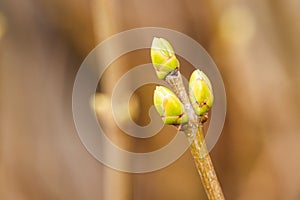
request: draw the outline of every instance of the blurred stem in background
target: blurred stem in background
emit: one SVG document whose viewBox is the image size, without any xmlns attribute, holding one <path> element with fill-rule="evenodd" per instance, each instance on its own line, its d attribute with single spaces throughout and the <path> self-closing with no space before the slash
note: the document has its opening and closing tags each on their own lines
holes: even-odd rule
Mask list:
<svg viewBox="0 0 300 200">
<path fill-rule="evenodd" d="M 102 176 L 103 176 L 101 189 L 102 193 L 102 198 L 100 199 L 107 200 L 117 199 L 120 200 L 127 200 L 131 199 L 132 193 L 132 182 L 131 177 L 129 174 L 117 171 L 108 167 L 102 167 Z M 109 0 L 101 0 L 97 1 L 93 1 L 92 6 L 95 35 L 96 38 L 99 43 L 118 32 L 117 28 L 115 27 L 117 19 L 116 12 L 114 9 L 113 3 Z M 107 96 L 108 101 L 98 101 L 95 107 L 104 108 L 110 108 L 111 104 L 111 95 L 114 87 L 119 77 L 123 74 L 121 66 L 125 66 L 128 65 L 127 60 L 122 60 L 124 61 L 118 63 L 119 65 L 119 70 L 112 69 L 107 72 L 109 78 L 104 78 L 100 85 L 100 91 L 102 96 Z M 122 140 L 122 137 L 119 137 L 120 134 L 124 134 L 116 126 L 112 117 L 108 117 L 108 113 L 113 111 L 109 109 L 104 112 L 98 112 L 99 118 L 106 127 L 106 132 L 109 137 L 113 138 L 114 142 L 120 143 L 124 146 L 127 147 L 132 145 L 130 140 Z M 122 158 L 121 155 L 113 154 L 107 151 L 106 154 L 113 157 L 121 162 L 131 162 L 125 158 Z M 107 53 L 114 51 L 116 51 L 117 46 L 110 46 L 111 49 L 107 49 Z M 101 56 L 107 56 L 102 54 L 103 55 L 98 55 L 99 59 L 99 67 L 102 67 Z M 125 93 L 129 91 L 126 89 L 121 92 Z M 126 82 L 125 84 L 130 84 L 130 82 Z M 119 44 L 120 46 L 123 44 Z"/>
</svg>

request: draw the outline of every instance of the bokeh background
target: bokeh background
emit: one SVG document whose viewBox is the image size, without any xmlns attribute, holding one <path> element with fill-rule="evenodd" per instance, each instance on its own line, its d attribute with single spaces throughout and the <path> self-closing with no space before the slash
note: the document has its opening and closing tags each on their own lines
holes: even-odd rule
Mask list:
<svg viewBox="0 0 300 200">
<path fill-rule="evenodd" d="M 227 116 L 223 132 L 211 155 L 226 197 L 232 200 L 300 200 L 300 194 L 300 132 L 300 77 L 300 36 L 300 0 L 256 0 L 250 1 L 236 0 L 226 1 L 188 0 L 177 1 L 169 0 L 132 0 L 128 1 L 118 0 L 26 0 L 22 1 L 0 0 L 0 199 L 7 200 L 73 199 L 130 200 L 134 199 L 179 200 L 206 199 L 189 151 L 171 165 L 161 170 L 144 174 L 132 174 L 115 171 L 101 164 L 90 155 L 81 143 L 77 134 L 72 117 L 71 104 L 72 88 L 76 73 L 87 54 L 100 42 L 112 35 L 133 28 L 151 26 L 169 28 L 186 34 L 200 43 L 209 53 L 216 63 L 224 80 L 227 96 Z M 96 98 L 96 110 L 100 121 L 113 142 L 125 149 L 136 152 L 147 152 L 164 146 L 177 133 L 173 127 L 166 127 L 155 137 L 147 139 L 132 138 L 122 132 L 113 122 L 108 106 L 113 86 L 121 75 L 138 64 L 150 62 L 149 50 L 140 50 L 121 57 L 108 68 L 105 78 L 100 80 Z M 130 111 L 133 119 L 141 126 L 149 123 L 148 110 L 152 103 L 152 95 L 155 85 L 147 85 L 137 90 L 131 100 Z M 187 76 L 192 72 L 190 67 L 182 67 L 183 73 Z M 189 65 L 182 60 L 182 66 Z"/>
</svg>

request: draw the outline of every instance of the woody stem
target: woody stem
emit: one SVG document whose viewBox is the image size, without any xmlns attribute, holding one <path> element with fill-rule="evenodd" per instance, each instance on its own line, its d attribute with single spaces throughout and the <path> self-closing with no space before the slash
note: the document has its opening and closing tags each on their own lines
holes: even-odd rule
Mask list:
<svg viewBox="0 0 300 200">
<path fill-rule="evenodd" d="M 200 124 L 196 133 L 196 137 L 192 139 L 193 138 L 188 138 L 191 139 L 191 143 L 190 150 L 194 158 L 194 161 L 204 187 L 204 188 L 209 200 L 223 200 L 225 199 L 219 182 L 211 159 L 205 142 L 202 126 Z"/>
<path fill-rule="evenodd" d="M 170 86 L 174 92 L 178 97 L 184 105 L 186 111 L 189 118 L 188 123 L 184 124 L 181 129 L 184 132 L 190 143 L 190 150 L 193 156 L 196 167 L 209 200 L 225 200 L 221 187 L 219 182 L 211 159 L 205 142 L 201 121 L 200 123 L 198 123 L 199 117 L 195 113 L 192 107 L 185 89 L 180 72 L 178 70 L 174 70 L 173 72 L 166 76 L 165 80 Z"/>
</svg>

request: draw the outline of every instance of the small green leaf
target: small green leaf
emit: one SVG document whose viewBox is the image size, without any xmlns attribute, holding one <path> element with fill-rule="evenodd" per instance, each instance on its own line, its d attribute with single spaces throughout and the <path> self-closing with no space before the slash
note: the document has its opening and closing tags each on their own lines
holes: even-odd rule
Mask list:
<svg viewBox="0 0 300 200">
<path fill-rule="evenodd" d="M 201 116 L 208 112 L 212 106 L 213 104 L 214 98 L 213 93 L 212 86 L 207 76 L 201 71 L 197 69 L 192 74 L 190 78 L 189 85 L 189 95 L 190 101 L 196 114 Z"/>
<path fill-rule="evenodd" d="M 151 55 L 152 63 L 156 71 L 157 75 L 159 79 L 164 79 L 168 74 L 174 70 L 179 68 L 179 62 L 176 57 L 174 51 L 172 47 L 168 41 L 162 38 L 157 38 L 155 37 L 152 42 L 151 51 Z"/>
<path fill-rule="evenodd" d="M 157 86 L 154 92 L 154 103 L 155 107 L 165 124 L 169 124 L 176 125 L 182 124 L 188 122 L 188 117 L 185 110 L 183 105 L 177 97 L 172 91 L 167 88 L 163 86 Z"/>
</svg>

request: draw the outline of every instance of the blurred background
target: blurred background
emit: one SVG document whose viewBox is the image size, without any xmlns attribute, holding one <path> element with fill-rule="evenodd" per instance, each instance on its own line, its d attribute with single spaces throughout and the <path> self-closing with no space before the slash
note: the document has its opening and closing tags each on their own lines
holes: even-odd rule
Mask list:
<svg viewBox="0 0 300 200">
<path fill-rule="evenodd" d="M 232 200 L 300 200 L 300 144 L 300 103 L 300 55 L 300 25 L 300 1 L 294 0 L 281 1 L 277 0 L 230 1 L 186 0 L 179 1 L 167 0 L 133 0 L 129 1 L 115 0 L 63 0 L 28 0 L 20 1 L 0 0 L 0 199 L 6 200 L 65 199 L 74 199 L 129 200 L 133 199 L 180 200 L 206 199 L 201 183 L 189 151 L 168 167 L 151 173 L 139 174 L 122 173 L 104 166 L 90 155 L 80 141 L 74 125 L 71 108 L 73 83 L 78 69 L 86 56 L 98 44 L 112 35 L 133 28 L 149 26 L 169 28 L 186 34 L 200 43 L 209 53 L 216 63 L 222 75 L 225 85 L 227 97 L 227 116 L 223 132 L 211 155 L 226 197 Z M 122 133 L 113 122 L 108 105 L 113 87 L 120 76 L 136 65 L 150 62 L 149 50 L 140 50 L 121 57 L 110 66 L 104 79 L 100 80 L 96 98 L 96 109 L 99 120 L 103 125 L 109 138 L 115 143 L 125 149 L 135 152 L 146 152 L 158 149 L 166 144 L 173 138 L 176 131 L 173 127 L 166 127 L 154 137 L 146 139 L 137 139 Z M 148 85 L 138 89 L 131 100 L 130 107 L 131 114 L 136 123 L 143 126 L 149 123 L 148 110 L 152 103 L 152 96 L 155 85 Z M 181 68 L 186 77 L 191 73 L 191 67 Z M 182 60 L 182 66 L 189 65 Z"/>
</svg>

